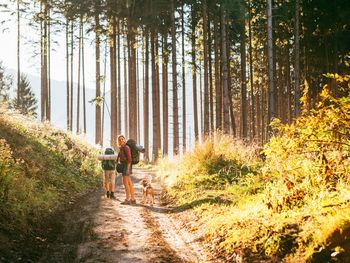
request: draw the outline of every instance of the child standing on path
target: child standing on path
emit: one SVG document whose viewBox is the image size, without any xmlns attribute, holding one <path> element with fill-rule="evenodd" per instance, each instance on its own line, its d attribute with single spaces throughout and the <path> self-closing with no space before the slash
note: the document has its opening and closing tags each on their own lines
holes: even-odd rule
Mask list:
<svg viewBox="0 0 350 263">
<path fill-rule="evenodd" d="M 115 177 L 116 161 L 114 160 L 103 160 L 102 163 L 102 168 L 104 171 L 104 184 L 107 198 L 116 199 L 114 195 L 115 187 Z M 113 155 L 114 153 L 114 149 L 112 148 L 106 148 L 105 150 L 105 154 L 108 155 Z"/>
<path fill-rule="evenodd" d="M 118 138 L 118 144 L 120 148 L 119 155 L 119 161 L 122 165 L 122 176 L 123 182 L 125 189 L 126 197 L 125 201 L 120 204 L 136 204 L 135 195 L 133 185 L 130 177 L 132 174 L 132 162 L 131 151 L 130 147 L 126 144 L 126 140 L 124 135 L 119 135 Z"/>
</svg>

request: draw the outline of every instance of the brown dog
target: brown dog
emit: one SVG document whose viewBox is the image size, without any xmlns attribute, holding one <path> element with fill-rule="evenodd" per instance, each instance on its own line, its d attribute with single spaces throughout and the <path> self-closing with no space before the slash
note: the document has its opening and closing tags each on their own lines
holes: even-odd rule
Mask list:
<svg viewBox="0 0 350 263">
<path fill-rule="evenodd" d="M 144 178 L 141 182 L 142 188 L 142 203 L 148 202 L 147 201 L 147 197 L 148 199 L 149 197 L 151 206 L 153 206 L 154 202 L 154 191 L 150 183 L 145 179 Z"/>
</svg>

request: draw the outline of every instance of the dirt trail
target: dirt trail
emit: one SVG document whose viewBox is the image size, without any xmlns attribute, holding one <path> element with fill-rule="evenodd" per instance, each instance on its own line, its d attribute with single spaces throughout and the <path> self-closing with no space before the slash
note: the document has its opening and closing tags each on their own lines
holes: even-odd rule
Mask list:
<svg viewBox="0 0 350 263">
<path fill-rule="evenodd" d="M 125 198 L 124 190 L 120 176 L 117 180 L 116 193 L 117 200 L 108 199 L 103 194 L 102 190 L 91 194 L 77 202 L 69 212 L 65 213 L 62 224 L 63 228 L 57 238 L 51 244 L 39 262 L 121 262 L 125 263 L 146 262 L 209 262 L 195 237 L 186 231 L 174 215 L 169 213 L 169 209 L 160 206 L 157 198 L 154 206 L 140 204 L 141 198 L 141 186 L 139 182 L 144 178 L 152 179 L 152 185 L 158 197 L 161 190 L 160 185 L 154 180 L 153 176 L 145 171 L 135 169 L 132 179 L 138 204 L 134 205 L 124 205 L 120 204 Z"/>
</svg>

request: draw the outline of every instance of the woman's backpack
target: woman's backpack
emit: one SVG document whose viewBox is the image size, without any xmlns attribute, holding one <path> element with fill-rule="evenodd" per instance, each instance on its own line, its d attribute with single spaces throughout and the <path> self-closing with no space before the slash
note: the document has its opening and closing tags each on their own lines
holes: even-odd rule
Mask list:
<svg viewBox="0 0 350 263">
<path fill-rule="evenodd" d="M 144 153 L 145 151 L 145 150 L 141 145 L 137 144 L 135 140 L 133 139 L 129 139 L 126 143 L 126 145 L 128 145 L 131 151 L 132 163 L 132 164 L 136 164 L 139 163 L 140 157 L 140 152 Z"/>
</svg>

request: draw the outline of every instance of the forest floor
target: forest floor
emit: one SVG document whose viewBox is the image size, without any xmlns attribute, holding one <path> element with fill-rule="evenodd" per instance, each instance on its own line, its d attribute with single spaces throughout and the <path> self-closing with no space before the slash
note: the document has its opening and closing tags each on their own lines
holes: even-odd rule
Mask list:
<svg viewBox="0 0 350 263">
<path fill-rule="evenodd" d="M 122 205 L 125 195 L 120 175 L 117 179 L 116 194 L 116 200 L 109 199 L 104 195 L 102 190 L 85 195 L 78 200 L 59 217 L 60 222 L 56 222 L 50 232 L 52 236 L 47 239 L 44 251 L 39 262 L 122 262 L 126 263 L 139 262 L 217 262 L 207 256 L 200 240 L 186 229 L 186 222 L 193 215 L 188 211 L 179 211 L 161 204 L 161 185 L 155 179 L 154 174 L 144 170 L 135 169 L 132 179 L 135 189 L 137 205 Z M 152 179 L 152 185 L 156 193 L 156 201 L 153 207 L 148 204 L 141 204 L 141 188 L 140 181 L 144 178 Z"/>
</svg>

